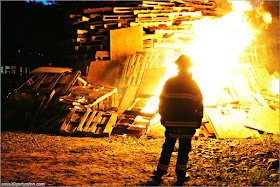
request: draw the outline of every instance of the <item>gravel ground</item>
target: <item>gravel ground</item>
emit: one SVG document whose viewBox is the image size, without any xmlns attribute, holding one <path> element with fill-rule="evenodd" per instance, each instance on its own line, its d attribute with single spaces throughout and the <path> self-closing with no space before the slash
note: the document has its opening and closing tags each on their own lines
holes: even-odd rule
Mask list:
<svg viewBox="0 0 280 187">
<path fill-rule="evenodd" d="M 85 137 L 74 137 L 46 134 L 38 134 L 26 132 L 19 132 L 3 131 L 1 134 L 1 182 L 10 184 L 25 183 L 41 183 L 52 186 L 146 186 L 151 179 L 152 173 L 158 162 L 164 139 L 151 139 L 145 136 L 140 138 L 118 135 L 114 135 L 110 137 L 99 138 Z M 193 148 L 189 155 L 188 172 L 191 178 L 183 185 L 188 186 L 255 186 L 259 185 L 264 186 L 279 186 L 279 143 L 267 138 L 265 140 L 249 139 L 201 139 L 192 141 Z M 172 186 L 176 180 L 174 169 L 178 152 L 175 150 L 172 156 L 168 175 L 164 175 L 161 186 Z"/>
</svg>

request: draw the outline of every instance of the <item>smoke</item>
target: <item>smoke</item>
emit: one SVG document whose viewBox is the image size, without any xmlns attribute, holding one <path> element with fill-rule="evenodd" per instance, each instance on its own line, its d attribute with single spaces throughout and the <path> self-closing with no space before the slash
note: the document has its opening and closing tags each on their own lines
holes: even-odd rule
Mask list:
<svg viewBox="0 0 280 187">
<path fill-rule="evenodd" d="M 247 12 L 248 20 L 251 24 L 251 27 L 259 31 L 259 32 L 256 36 L 256 38 L 253 43 L 254 46 L 266 46 L 261 50 L 265 51 L 263 54 L 264 62 L 269 72 L 272 73 L 275 71 L 279 71 L 279 1 L 251 1 L 252 9 L 254 10 Z"/>
</svg>

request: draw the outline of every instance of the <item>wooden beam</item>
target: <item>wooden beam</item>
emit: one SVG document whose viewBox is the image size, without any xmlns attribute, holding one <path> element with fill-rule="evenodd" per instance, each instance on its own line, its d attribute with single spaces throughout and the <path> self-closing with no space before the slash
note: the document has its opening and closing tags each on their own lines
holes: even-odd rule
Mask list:
<svg viewBox="0 0 280 187">
<path fill-rule="evenodd" d="M 60 129 L 60 131 L 67 132 L 68 132 L 68 126 L 70 122 L 72 115 L 75 113 L 76 109 L 74 106 L 72 108 L 65 118 L 65 120 L 64 120 L 62 125 Z"/>
<path fill-rule="evenodd" d="M 91 112 L 91 108 L 90 110 L 89 107 L 81 119 L 76 131 L 82 132 L 83 131 L 83 127 L 86 120 Z"/>
<path fill-rule="evenodd" d="M 117 120 L 118 114 L 116 113 L 112 113 L 107 123 L 106 124 L 105 129 L 104 129 L 102 134 L 110 136 L 114 126 Z"/>
<path fill-rule="evenodd" d="M 102 119 L 103 112 L 101 111 L 98 112 L 98 113 L 94 118 L 90 127 L 89 127 L 87 132 L 94 133 L 95 133 L 95 132 L 97 128 L 97 124 L 100 123 L 100 122 Z"/>
</svg>

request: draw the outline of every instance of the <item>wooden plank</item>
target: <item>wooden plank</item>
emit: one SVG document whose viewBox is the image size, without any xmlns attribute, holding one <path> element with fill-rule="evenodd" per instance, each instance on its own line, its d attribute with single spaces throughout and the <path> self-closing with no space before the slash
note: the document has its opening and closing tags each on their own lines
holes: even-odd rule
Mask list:
<svg viewBox="0 0 280 187">
<path fill-rule="evenodd" d="M 116 113 L 112 113 L 105 127 L 105 129 L 104 129 L 102 134 L 109 136 L 111 135 L 113 128 L 117 120 L 118 114 Z"/>
<path fill-rule="evenodd" d="M 246 138 L 250 136 L 253 137 L 258 137 L 260 136 L 258 132 L 258 131 L 250 129 L 245 127 L 247 121 L 246 119 L 247 115 L 245 111 L 240 109 L 235 109 L 231 110 L 229 114 L 222 114 L 220 110 L 221 109 L 211 108 L 205 108 L 206 112 L 205 113 L 210 125 L 211 125 L 216 137 L 221 139 L 226 138 Z"/>
<path fill-rule="evenodd" d="M 156 29 L 155 32 L 155 34 L 171 34 L 176 33 L 188 35 L 188 36 L 193 37 L 193 31 L 187 30 L 170 30 Z"/>
<path fill-rule="evenodd" d="M 107 93 L 104 95 L 100 97 L 95 101 L 92 103 L 87 106 L 90 107 L 91 107 L 97 104 L 107 98 L 113 94 L 117 92 L 117 88 L 115 88 L 115 89 L 108 93 Z"/>
<path fill-rule="evenodd" d="M 248 82 L 239 69 L 238 71 L 234 72 L 236 76 L 234 76 L 234 80 L 232 80 L 231 85 L 233 85 L 229 87 L 231 92 L 230 92 L 236 102 L 237 101 L 251 103 L 255 103 L 255 101 L 251 93 L 251 89 L 249 84 Z M 232 88 L 233 90 L 230 89 Z"/>
<path fill-rule="evenodd" d="M 133 56 L 134 57 L 130 59 L 128 66 L 128 70 L 126 72 L 125 76 L 127 77 L 131 76 L 134 69 L 134 65 L 137 61 L 139 57 L 139 54 L 137 54 Z M 129 84 L 127 82 L 126 81 L 125 85 Z"/>
<path fill-rule="evenodd" d="M 127 72 L 129 71 L 129 67 L 130 65 L 131 59 L 135 57 L 135 55 L 131 55 L 127 56 L 124 64 L 124 68 L 123 68 L 121 77 L 119 85 L 119 87 L 124 87 L 125 85 L 125 81 Z"/>
<path fill-rule="evenodd" d="M 76 109 L 74 106 L 67 115 L 60 129 L 60 131 L 67 132 L 68 132 L 68 126 L 70 122 L 72 115 L 75 113 Z"/>
<path fill-rule="evenodd" d="M 267 108 L 257 105 L 252 105 L 248 114 L 248 118 L 246 122 L 246 126 L 252 128 L 270 133 L 276 134 L 279 133 L 279 111 Z"/>
<path fill-rule="evenodd" d="M 149 22 L 153 21 L 151 22 L 158 21 L 168 21 L 172 19 L 168 16 L 163 17 L 159 17 L 147 16 L 148 17 L 135 18 L 135 22 L 145 22 L 149 21 Z"/>
<path fill-rule="evenodd" d="M 135 55 L 133 55 L 132 58 L 130 58 L 127 68 L 127 70 L 124 76 L 123 83 L 123 87 L 130 85 L 131 77 L 132 72 L 134 68 L 135 61 L 137 61 L 139 55 L 137 54 Z"/>
<path fill-rule="evenodd" d="M 168 18 L 178 16 L 178 17 L 189 16 L 202 16 L 202 12 L 200 11 L 196 11 L 198 12 L 179 12 L 163 13 L 154 13 L 146 14 L 148 13 L 144 14 L 137 14 L 138 19 L 143 18 L 150 18 L 152 19 L 158 17 L 158 18 L 162 18 L 166 17 Z"/>
<path fill-rule="evenodd" d="M 152 68 L 158 68 L 159 60 L 160 53 L 158 52 L 156 52 L 154 57 L 155 57 L 153 61 L 154 62 L 152 66 Z"/>
<path fill-rule="evenodd" d="M 215 134 L 215 133 L 211 125 L 207 122 L 208 123 L 205 123 L 203 124 L 207 130 L 210 134 Z"/>
<path fill-rule="evenodd" d="M 134 15 L 103 15 L 103 21 L 113 21 L 124 20 L 122 19 L 133 21 L 135 20 Z"/>
<path fill-rule="evenodd" d="M 43 75 L 44 76 L 40 78 L 35 84 L 32 89 L 35 90 L 37 90 L 39 87 L 47 77 L 48 76 L 48 72 L 47 74 Z"/>
<path fill-rule="evenodd" d="M 153 10 L 133 10 L 134 15 L 142 14 L 146 14 L 159 13 L 163 13 L 174 12 L 174 10 L 172 9 L 166 10 L 168 9 L 164 10 L 157 10 L 151 9 Z"/>
<path fill-rule="evenodd" d="M 87 132 L 94 133 L 95 133 L 95 132 L 97 128 L 97 124 L 100 123 L 100 122 L 102 119 L 103 112 L 101 111 L 98 112 L 98 113 L 94 118 L 90 127 L 89 127 Z"/>
<path fill-rule="evenodd" d="M 133 11 L 133 7 L 114 7 L 113 10 L 114 13 L 131 13 Z"/>
<path fill-rule="evenodd" d="M 94 112 L 93 110 L 85 126 L 82 131 L 84 132 L 88 132 L 88 128 L 89 128 L 97 112 L 95 109 Z"/>
<path fill-rule="evenodd" d="M 122 100 L 118 109 L 118 114 L 122 114 L 127 108 L 128 110 L 128 107 L 132 105 L 136 97 L 137 91 L 138 93 L 139 86 L 137 85 L 131 85 L 129 86 L 128 86 Z"/>
<path fill-rule="evenodd" d="M 209 133 L 209 132 L 206 127 L 202 125 L 200 128 L 200 130 L 203 134 L 205 138 L 206 136 L 206 138 L 215 136 L 214 132 L 213 134 Z"/>
<path fill-rule="evenodd" d="M 142 51 L 143 49 L 143 27 L 141 26 L 136 26 L 134 27 L 130 27 L 111 30 L 110 31 L 110 54 L 111 60 L 120 60 L 126 58 L 127 56 L 135 54 L 138 51 Z"/>
<path fill-rule="evenodd" d="M 91 61 L 91 62 L 87 78 L 87 82 L 93 84 L 97 84 L 102 85 L 107 87 L 110 86 L 116 86 L 117 83 L 116 78 L 119 76 L 120 66 L 119 62 L 108 60 L 103 60 L 101 61 Z"/>
<path fill-rule="evenodd" d="M 160 81 L 163 77 L 167 69 L 166 67 L 163 67 L 159 68 L 154 68 L 145 70 L 145 71 L 143 74 L 140 85 L 138 93 L 138 95 L 145 94 L 151 94 L 151 95 L 155 94 L 155 92 L 160 82 Z"/>
<path fill-rule="evenodd" d="M 141 60 L 141 56 L 143 55 L 139 54 L 137 59 L 134 65 L 134 67 L 131 77 L 132 75 L 131 83 L 130 81 L 129 85 L 135 85 L 137 81 L 137 77 L 139 73 L 139 70 L 142 62 Z"/>
<path fill-rule="evenodd" d="M 142 4 L 142 6 L 146 7 L 145 6 L 151 7 L 158 6 L 172 6 L 176 5 L 172 2 L 164 2 L 160 1 L 162 2 L 152 1 L 143 1 Z"/>
<path fill-rule="evenodd" d="M 266 108 L 270 109 L 269 105 L 268 105 L 262 96 L 259 92 L 257 93 L 251 92 L 254 97 L 260 104 Z"/>
<path fill-rule="evenodd" d="M 104 13 L 105 12 L 112 11 L 113 9 L 113 7 L 104 7 L 100 8 L 88 8 L 83 10 L 85 11 L 82 11 L 86 14 L 87 13 L 93 13 L 100 12 Z"/>
<path fill-rule="evenodd" d="M 159 27 L 160 25 L 171 26 L 172 26 L 173 23 L 171 19 L 167 20 L 157 21 L 142 21 L 134 22 L 130 22 L 130 25 L 131 27 L 136 26 L 143 26 L 144 28 L 155 27 Z"/>
<path fill-rule="evenodd" d="M 142 57 L 141 60 L 139 70 L 137 74 L 136 81 L 135 85 L 136 83 L 136 85 L 140 85 L 144 72 L 146 66 L 147 60 L 147 56 L 149 55 L 145 54 L 140 57 Z"/>
<path fill-rule="evenodd" d="M 62 74 L 57 74 L 53 81 L 52 82 L 48 87 L 47 89 L 50 90 L 52 90 L 56 84 L 62 76 Z"/>
<path fill-rule="evenodd" d="M 96 51 L 95 58 L 102 57 L 100 58 L 109 57 L 109 51 Z"/>
<path fill-rule="evenodd" d="M 83 131 L 83 127 L 86 120 L 91 112 L 91 109 L 88 108 L 87 110 L 81 119 L 81 120 L 77 128 L 77 131 L 82 132 Z"/>
</svg>

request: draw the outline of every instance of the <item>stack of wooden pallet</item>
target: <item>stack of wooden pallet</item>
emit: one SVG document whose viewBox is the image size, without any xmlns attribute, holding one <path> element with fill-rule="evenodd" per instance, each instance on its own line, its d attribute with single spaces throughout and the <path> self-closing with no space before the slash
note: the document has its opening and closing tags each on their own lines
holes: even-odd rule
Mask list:
<svg viewBox="0 0 280 187">
<path fill-rule="evenodd" d="M 142 25 L 146 32 L 144 36 L 144 48 L 157 47 L 171 47 L 180 49 L 183 46 L 179 44 L 183 42 L 186 46 L 186 41 L 189 42 L 193 37 L 191 28 L 194 21 L 203 18 L 209 17 L 220 16 L 225 14 L 225 12 L 219 14 L 219 10 L 217 9 L 216 2 L 194 1 L 179 1 L 165 2 L 147 1 L 143 1 L 142 6 L 150 8 L 147 10 L 134 10 L 133 12 L 136 17 L 134 22 L 130 22 L 130 26 Z"/>
<path fill-rule="evenodd" d="M 145 1 L 141 2 L 140 1 L 138 6 L 131 4 L 131 7 L 113 7 L 91 8 L 84 9 L 82 13 L 76 14 L 70 14 L 70 17 L 73 21 L 73 25 L 77 31 L 76 38 L 72 39 L 72 41 L 75 46 L 75 50 L 89 54 L 95 54 L 96 51 L 110 51 L 110 30 L 126 27 L 141 25 L 147 33 L 144 37 L 145 48 L 153 47 L 154 41 L 161 40 L 157 43 L 165 43 L 161 41 L 168 35 L 172 35 L 174 30 L 190 30 L 191 27 L 194 20 L 209 16 L 219 16 L 225 14 L 220 12 L 224 9 L 218 9 L 217 3 L 213 1 L 206 2 L 202 1 L 186 1 L 170 2 Z M 189 39 L 190 36 L 185 35 L 191 33 L 176 33 L 181 37 Z M 161 34 L 155 33 L 155 29 L 170 30 L 165 32 L 161 31 Z M 98 56 L 94 56 L 92 60 L 93 60 Z"/>
<path fill-rule="evenodd" d="M 142 1 L 138 6 L 110 7 L 84 9 L 83 13 L 70 15 L 77 30 L 77 37 L 73 41 L 77 50 L 95 54 L 94 59 L 99 58 L 103 59 L 110 57 L 110 30 L 126 27 L 142 26 L 144 31 L 143 34 L 143 47 L 146 51 L 138 52 L 132 55 L 127 56 L 120 69 L 121 75 L 118 87 L 121 101 L 117 113 L 119 118 L 115 123 L 114 129 L 118 134 L 124 129 L 130 132 L 135 132 L 139 136 L 148 128 L 157 113 L 146 113 L 142 111 L 144 107 L 153 95 L 154 88 L 147 86 L 147 80 L 153 83 L 155 88 L 158 86 L 158 75 L 163 74 L 165 70 L 163 69 L 168 61 L 173 61 L 174 52 L 180 52 L 181 48 L 193 40 L 193 36 L 192 26 L 195 20 L 206 18 L 220 17 L 226 14 L 230 8 L 227 7 L 227 2 L 217 1 L 170 1 L 166 2 L 158 1 Z M 279 95 L 273 94 L 272 76 L 267 71 L 262 60 L 258 54 L 251 52 L 244 56 L 244 63 L 241 63 L 239 68 L 236 73 L 236 78 L 226 88 L 222 90 L 215 106 L 205 106 L 205 112 L 203 122 L 201 127 L 195 137 L 240 138 L 252 137 L 259 135 L 258 131 L 264 131 L 276 133 L 278 128 L 270 130 L 267 123 L 264 127 L 257 126 L 250 122 L 256 120 L 256 124 L 266 124 L 259 118 L 253 117 L 263 112 L 269 113 L 274 121 L 277 117 L 277 110 L 279 110 Z M 95 124 L 105 124 L 100 122 L 102 114 L 95 109 L 96 113 L 92 119 L 87 119 L 92 111 L 85 112 L 79 123 L 82 124 L 64 126 L 63 131 L 67 132 L 88 131 L 88 126 L 84 119 L 91 121 Z M 68 117 L 66 123 L 72 124 L 72 119 Z M 278 79 L 279 75 L 275 74 L 274 78 Z M 97 126 L 93 125 L 95 133 Z M 171 47 L 173 52 L 168 51 Z M 73 108 L 72 114 L 76 113 Z M 159 74 L 153 77 L 152 74 L 157 74 Z M 147 49 L 154 49 L 149 51 Z"/>
<path fill-rule="evenodd" d="M 71 110 L 65 118 L 61 127 L 60 131 L 64 133 L 77 135 L 100 136 L 108 136 L 110 135 L 117 120 L 117 113 L 112 109 L 118 107 L 118 95 L 117 88 L 112 87 L 95 85 L 90 85 L 86 87 L 77 87 L 73 88 L 70 94 L 60 97 L 60 101 L 65 103 L 71 106 Z"/>
<path fill-rule="evenodd" d="M 224 96 L 223 101 L 220 97 L 220 105 L 214 106 L 206 106 L 202 125 L 194 137 L 205 137 L 228 138 L 240 138 L 257 137 L 264 132 L 278 134 L 279 132 L 279 93 L 273 93 L 272 79 L 274 78 L 279 80 L 279 74 L 276 72 L 270 75 L 263 63 L 240 63 L 240 69 L 241 75 L 239 75 L 240 80 L 235 80 L 235 85 L 223 93 L 220 94 Z M 225 95 L 229 96 L 226 99 Z"/>
<path fill-rule="evenodd" d="M 123 67 L 122 74 L 119 85 L 119 90 L 123 90 L 122 99 L 119 106 L 118 111 L 120 117 L 113 130 L 118 133 L 128 133 L 133 134 L 139 136 L 143 135 L 147 130 L 151 124 L 151 123 L 157 114 L 157 106 L 155 106 L 155 111 L 149 112 L 143 110 L 152 97 L 154 97 L 155 91 L 158 86 L 160 81 L 164 75 L 166 69 L 165 67 L 167 63 L 172 63 L 174 54 L 173 50 L 168 49 L 162 50 L 152 50 L 147 50 L 143 52 L 138 52 L 134 55 L 128 56 Z"/>
</svg>

